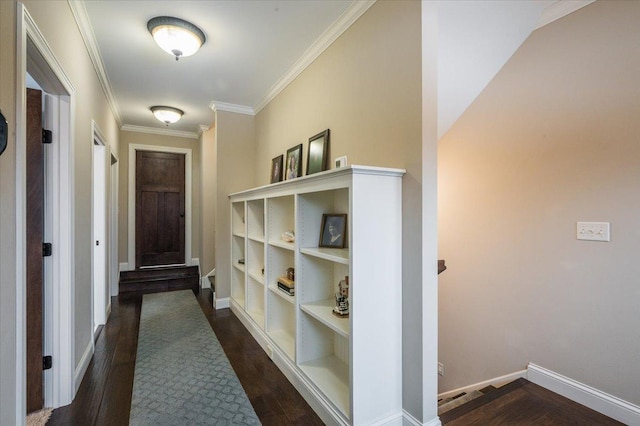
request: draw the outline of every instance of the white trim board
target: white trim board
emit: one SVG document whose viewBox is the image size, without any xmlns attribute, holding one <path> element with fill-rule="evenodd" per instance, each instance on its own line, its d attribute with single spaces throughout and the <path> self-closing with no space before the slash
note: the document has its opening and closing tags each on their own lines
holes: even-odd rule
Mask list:
<svg viewBox="0 0 640 426">
<path fill-rule="evenodd" d="M 87 345 L 79 363 L 74 372 L 74 395 L 78 391 L 85 373 L 92 359 L 94 352 L 94 348 L 93 333 L 91 333 L 91 338 L 89 344 Z"/>
<path fill-rule="evenodd" d="M 114 95 L 110 81 L 106 72 L 105 68 L 90 20 L 83 1 L 77 0 L 67 0 L 87 50 L 89 56 L 91 60 L 108 103 L 116 121 L 118 126 L 122 126 L 122 119 L 118 108 L 118 104 Z"/>
<path fill-rule="evenodd" d="M 148 134 L 155 134 L 159 135 L 179 137 L 193 139 L 199 139 L 199 135 L 194 132 L 183 131 L 170 129 L 149 127 L 143 126 L 126 124 L 122 126 L 120 130 L 124 131 L 141 133 Z"/>
<path fill-rule="evenodd" d="M 258 103 L 251 108 L 254 114 L 257 114 L 267 105 L 296 78 L 360 17 L 377 1 L 375 0 L 362 0 L 360 1 L 354 1 L 345 11 L 303 54 L 283 76 L 269 89 Z M 220 103 L 215 104 L 220 106 Z"/>
<path fill-rule="evenodd" d="M 192 250 L 192 240 L 191 236 L 192 230 L 192 150 L 183 148 L 158 146 L 137 144 L 130 144 L 129 148 L 128 195 L 128 264 L 129 270 L 135 269 L 135 201 L 136 151 L 152 151 L 185 154 L 185 265 L 189 267 L 192 260 L 191 254 Z"/>
<path fill-rule="evenodd" d="M 229 297 L 225 298 L 216 298 L 214 292 L 214 308 L 216 309 L 220 309 L 229 308 L 230 306 L 230 299 Z"/>
<path fill-rule="evenodd" d="M 16 77 L 17 100 L 16 107 L 16 246 L 17 253 L 16 272 L 16 331 L 17 335 L 16 362 L 16 420 L 24 419 L 26 411 L 25 355 L 26 351 L 25 310 L 26 296 L 25 248 L 26 244 L 25 220 L 26 190 L 26 73 L 28 72 L 53 100 L 47 104 L 54 110 L 53 115 L 47 119 L 58 134 L 54 134 L 54 142 L 47 150 L 46 176 L 48 201 L 51 207 L 51 229 L 46 231 L 50 236 L 55 250 L 51 260 L 51 278 L 52 297 L 45 301 L 45 315 L 51 322 L 50 332 L 44 336 L 45 344 L 51 347 L 51 354 L 55 360 L 52 370 L 45 375 L 45 405 L 55 408 L 71 403 L 75 395 L 74 384 L 75 322 L 75 212 L 74 157 L 75 89 L 41 32 L 23 4 L 18 2 L 16 17 L 17 21 L 16 54 L 17 58 Z"/>
<path fill-rule="evenodd" d="M 527 377 L 529 381 L 550 390 L 576 402 L 614 419 L 629 425 L 640 425 L 640 406 L 635 405 L 616 397 L 532 363 L 529 363 L 527 371 Z"/>
</svg>

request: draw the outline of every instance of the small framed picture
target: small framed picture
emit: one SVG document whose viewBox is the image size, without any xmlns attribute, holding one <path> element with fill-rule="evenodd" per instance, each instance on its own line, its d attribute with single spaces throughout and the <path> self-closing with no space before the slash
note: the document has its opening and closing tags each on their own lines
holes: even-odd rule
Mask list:
<svg viewBox="0 0 640 426">
<path fill-rule="evenodd" d="M 271 183 L 274 183 L 282 181 L 283 173 L 282 174 L 283 162 L 283 155 L 280 155 L 272 159 L 271 174 Z"/>
<path fill-rule="evenodd" d="M 347 214 L 323 214 L 320 235 L 319 247 L 344 248 L 346 241 L 346 232 Z"/>
<path fill-rule="evenodd" d="M 299 144 L 287 150 L 286 159 L 286 165 L 285 176 L 286 180 L 294 179 L 302 175 L 302 155 L 303 145 Z"/>
<path fill-rule="evenodd" d="M 328 129 L 310 138 L 309 140 L 309 144 L 307 160 L 307 175 L 327 170 L 328 168 L 328 152 L 330 131 Z"/>
</svg>

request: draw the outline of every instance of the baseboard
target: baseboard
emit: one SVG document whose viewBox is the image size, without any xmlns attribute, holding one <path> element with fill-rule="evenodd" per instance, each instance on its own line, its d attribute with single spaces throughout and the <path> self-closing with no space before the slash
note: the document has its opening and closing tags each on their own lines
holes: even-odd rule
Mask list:
<svg viewBox="0 0 640 426">
<path fill-rule="evenodd" d="M 123 263 L 119 263 L 119 272 L 128 271 L 130 270 L 128 262 L 121 262 Z"/>
<path fill-rule="evenodd" d="M 378 420 L 371 423 L 371 426 L 403 426 L 403 413 L 401 412 L 402 413 L 395 414 Z"/>
<path fill-rule="evenodd" d="M 422 423 L 415 418 L 412 414 L 403 409 L 403 425 L 406 426 L 422 426 Z"/>
<path fill-rule="evenodd" d="M 631 425 L 640 425 L 640 407 L 616 397 L 534 364 L 530 363 L 528 367 L 527 379 L 532 382 L 585 406 L 623 423 Z"/>
<path fill-rule="evenodd" d="M 78 365 L 75 370 L 74 375 L 74 398 L 77 393 L 83 378 L 89 365 L 93 355 L 93 345 L 90 340 L 82 356 Z M 93 333 L 92 336 L 93 339 Z"/>
<path fill-rule="evenodd" d="M 467 393 L 474 390 L 478 390 L 484 388 L 488 386 L 492 386 L 499 387 L 504 384 L 511 382 L 519 378 L 527 378 L 527 370 L 521 370 L 505 375 L 490 379 L 470 385 L 442 393 L 438 395 L 438 399 L 442 399 L 451 397 L 459 394 L 463 392 Z"/>
<path fill-rule="evenodd" d="M 228 298 L 214 298 L 214 305 L 215 309 L 220 309 L 229 308 L 230 306 L 230 298 L 226 297 Z"/>
<path fill-rule="evenodd" d="M 425 423 L 422 423 L 418 420 L 412 415 L 405 410 L 403 410 L 403 415 L 402 422 L 403 426 L 441 426 L 442 424 L 439 418 L 437 417 Z"/>
<path fill-rule="evenodd" d="M 211 288 L 211 284 L 209 279 L 208 276 L 201 277 L 200 284 L 201 288 Z"/>
</svg>

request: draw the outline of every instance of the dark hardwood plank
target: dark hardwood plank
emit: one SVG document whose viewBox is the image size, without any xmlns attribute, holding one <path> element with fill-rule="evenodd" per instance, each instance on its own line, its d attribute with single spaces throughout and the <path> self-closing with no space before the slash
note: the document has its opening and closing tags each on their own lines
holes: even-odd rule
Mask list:
<svg viewBox="0 0 640 426">
<path fill-rule="evenodd" d="M 450 426 L 475 425 L 552 425 L 556 426 L 573 425 L 618 425 L 622 424 L 601 414 L 541 387 L 524 379 L 519 379 L 514 382 L 492 391 L 485 395 L 471 401 L 440 416 L 442 423 Z"/>
</svg>

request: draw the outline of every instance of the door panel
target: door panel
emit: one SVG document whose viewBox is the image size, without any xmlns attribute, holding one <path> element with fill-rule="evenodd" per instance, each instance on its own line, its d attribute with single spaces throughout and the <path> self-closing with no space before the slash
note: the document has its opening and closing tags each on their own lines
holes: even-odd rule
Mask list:
<svg viewBox="0 0 640 426">
<path fill-rule="evenodd" d="M 43 263 L 44 203 L 44 154 L 42 142 L 42 91 L 27 88 L 27 169 L 26 173 L 27 193 L 26 207 L 27 259 L 27 289 L 26 293 L 27 313 L 26 317 L 27 333 L 26 363 L 27 377 L 27 413 L 41 409 L 44 405 L 43 382 Z"/>
<path fill-rule="evenodd" d="M 181 154 L 141 151 L 136 151 L 136 267 L 175 264 L 185 264 L 185 155 Z"/>
</svg>

